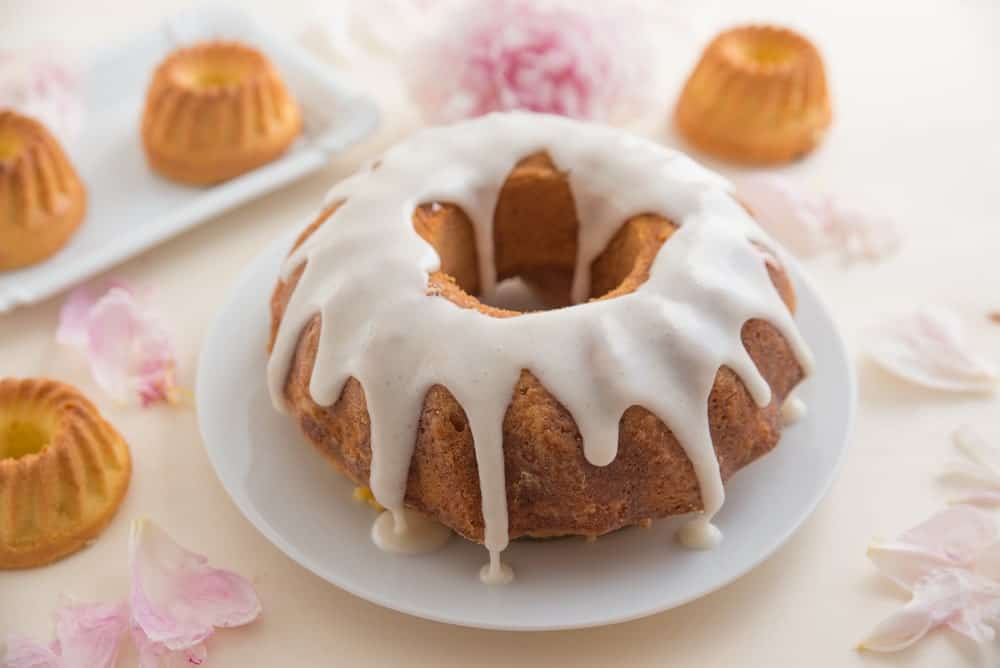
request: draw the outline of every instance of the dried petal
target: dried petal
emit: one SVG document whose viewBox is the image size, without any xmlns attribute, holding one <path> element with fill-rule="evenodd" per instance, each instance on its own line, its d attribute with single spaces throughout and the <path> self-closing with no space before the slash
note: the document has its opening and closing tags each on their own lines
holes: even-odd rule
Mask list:
<svg viewBox="0 0 1000 668">
<path fill-rule="evenodd" d="M 769 173 L 756 173 L 735 182 L 735 195 L 752 213 L 761 226 L 772 236 L 795 254 L 805 257 L 814 255 L 830 248 L 832 243 L 828 233 L 824 199 L 816 193 L 796 185 L 790 180 Z"/>
<path fill-rule="evenodd" d="M 233 572 L 209 567 L 205 557 L 182 549 L 161 529 L 147 520 L 134 521 L 130 538 L 130 555 L 132 574 L 131 604 L 134 623 L 154 646 L 161 646 L 172 651 L 192 650 L 212 634 L 215 627 L 239 626 L 254 621 L 261 609 L 254 588 L 246 579 Z"/>
<path fill-rule="evenodd" d="M 111 668 L 116 662 L 120 640 L 128 624 L 128 609 L 125 602 L 110 604 L 82 604 L 72 605 L 56 610 L 56 640 L 48 647 L 17 637 L 9 640 L 5 666 L 12 668 Z"/>
<path fill-rule="evenodd" d="M 868 337 L 868 355 L 879 365 L 901 378 L 917 384 L 936 389 L 961 392 L 992 392 L 996 387 L 997 371 L 993 363 L 976 353 L 966 339 L 961 322 L 954 313 L 939 307 L 924 307 L 916 311 L 894 319 L 871 330 Z"/>
<path fill-rule="evenodd" d="M 180 398 L 174 375 L 175 363 L 172 345 L 159 313 L 151 306 L 149 299 L 121 281 L 113 280 L 79 288 L 70 295 L 62 310 L 57 338 L 59 342 L 77 347 L 85 352 L 95 381 L 117 400 L 125 402 L 136 398 L 144 407 L 162 400 L 175 404 Z"/>
</svg>

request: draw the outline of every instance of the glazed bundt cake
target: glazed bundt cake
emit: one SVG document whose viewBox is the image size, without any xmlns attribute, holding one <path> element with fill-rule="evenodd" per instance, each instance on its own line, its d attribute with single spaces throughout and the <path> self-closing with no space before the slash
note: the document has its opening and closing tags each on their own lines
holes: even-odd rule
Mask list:
<svg viewBox="0 0 1000 668">
<path fill-rule="evenodd" d="M 199 44 L 173 52 L 156 70 L 148 91 L 142 121 L 142 139 L 150 166 L 165 177 L 178 182 L 195 185 L 209 185 L 230 179 L 276 159 L 293 143 L 303 128 L 299 107 L 286 88 L 278 72 L 264 54 L 241 43 L 216 41 Z"/>
<path fill-rule="evenodd" d="M 745 26 L 724 31 L 709 44 L 682 91 L 676 110 L 676 122 L 681 134 L 698 149 L 719 157 L 740 162 L 765 164 L 786 162 L 803 156 L 818 146 L 831 122 L 831 106 L 823 62 L 817 49 L 808 39 L 788 29 L 768 26 Z"/>
<path fill-rule="evenodd" d="M 10 111 L 0 111 L 0 271 L 18 268 L 37 263 L 51 256 L 65 245 L 83 221 L 86 209 L 86 191 L 75 170 L 55 138 L 37 121 Z"/>
<path fill-rule="evenodd" d="M 23 568 L 44 565 L 78 551 L 97 536 L 110 521 L 124 498 L 131 475 L 131 461 L 127 444 L 114 428 L 102 418 L 93 404 L 74 388 L 53 380 L 0 378 L 0 569 Z"/>
<path fill-rule="evenodd" d="M 522 536 L 597 535 L 666 516 L 701 511 L 679 536 L 688 545 L 707 548 L 716 534 L 709 521 L 724 501 L 723 481 L 778 444 L 783 400 L 809 370 L 810 358 L 793 321 L 794 291 L 770 241 L 728 192 L 726 183 L 681 154 L 616 130 L 545 115 L 508 112 L 418 133 L 333 189 L 322 212 L 295 242 L 273 295 L 269 379 L 275 407 L 292 415 L 307 439 L 358 485 L 367 486 L 405 532 L 404 507 L 430 517 L 491 551 L 487 581 L 503 580 L 498 556 L 509 540 Z M 518 276 L 548 298 L 551 309 L 523 314 L 489 304 L 498 281 Z"/>
</svg>

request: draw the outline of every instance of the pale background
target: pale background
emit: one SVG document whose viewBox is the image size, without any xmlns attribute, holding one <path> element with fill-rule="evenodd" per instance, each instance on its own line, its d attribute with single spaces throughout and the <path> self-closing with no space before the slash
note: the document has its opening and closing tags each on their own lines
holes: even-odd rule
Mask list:
<svg viewBox="0 0 1000 668">
<path fill-rule="evenodd" d="M 908 386 L 859 361 L 860 411 L 846 465 L 828 497 L 803 527 L 774 557 L 731 586 L 684 607 L 635 622 L 593 630 L 518 635 L 450 627 L 386 611 L 343 592 L 302 569 L 269 544 L 241 516 L 217 482 L 202 447 L 192 409 L 125 410 L 112 406 L 91 383 L 79 360 L 52 343 L 61 297 L 0 317 L 0 375 L 51 375 L 73 382 L 92 395 L 130 441 L 136 463 L 132 489 L 119 515 L 95 546 L 44 570 L 0 573 L 0 635 L 12 629 L 48 639 L 51 613 L 61 593 L 87 600 L 118 598 L 126 593 L 126 549 L 129 518 L 149 514 L 183 543 L 254 579 L 264 605 L 264 615 L 249 628 L 222 632 L 209 642 L 211 667 L 352 665 L 468 665 L 831 666 L 954 666 L 987 663 L 971 644 L 947 632 L 935 632 L 916 647 L 893 657 L 857 654 L 852 648 L 868 629 L 905 599 L 877 576 L 863 553 L 871 536 L 890 536 L 925 518 L 948 497 L 935 475 L 951 452 L 949 433 L 966 421 L 1000 442 L 996 399 L 946 396 Z M 995 355 L 1000 345 L 1000 326 L 987 322 L 986 313 L 1000 307 L 1000 130 L 1000 3 L 989 0 L 884 3 L 772 1 L 754 7 L 712 4 L 713 20 L 722 23 L 748 18 L 772 19 L 803 29 L 818 42 L 827 59 L 836 107 L 836 122 L 822 150 L 788 171 L 820 187 L 881 206 L 895 215 L 907 236 L 901 254 L 879 265 L 846 267 L 829 258 L 806 263 L 854 349 L 863 343 L 863 329 L 887 314 L 930 301 L 954 307 L 968 319 L 974 339 Z M 156 289 L 176 328 L 182 383 L 192 385 L 201 336 L 243 266 L 277 236 L 314 212 L 324 191 L 363 159 L 409 131 L 391 108 L 379 136 L 338 159 L 328 170 L 231 212 L 115 269 L 114 273 Z M 90 53 L 179 9 L 171 2 L 8 0 L 0 3 L 0 46 L 58 43 Z M 286 0 L 242 3 L 277 30 L 298 37 L 320 3 Z"/>
</svg>

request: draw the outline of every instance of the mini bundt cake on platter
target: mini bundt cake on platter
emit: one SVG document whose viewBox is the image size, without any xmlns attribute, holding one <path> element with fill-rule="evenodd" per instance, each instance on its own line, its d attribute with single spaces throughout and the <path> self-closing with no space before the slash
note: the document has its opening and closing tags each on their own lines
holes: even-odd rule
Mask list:
<svg viewBox="0 0 1000 668">
<path fill-rule="evenodd" d="M 808 39 L 788 29 L 768 26 L 744 26 L 724 31 L 710 43 L 684 87 L 678 102 L 675 116 L 678 129 L 693 146 L 711 155 L 738 162 L 767 164 L 787 162 L 804 156 L 819 144 L 831 122 L 831 105 L 823 62 L 817 49 Z"/>
<path fill-rule="evenodd" d="M 125 496 L 131 475 L 131 461 L 128 446 L 121 436 L 99 413 L 95 406 L 74 388 L 54 380 L 0 378 L 0 569 L 40 567 L 76 552 L 97 536 L 111 520 Z"/>
<path fill-rule="evenodd" d="M 678 535 L 690 547 L 710 547 L 719 537 L 710 521 L 724 500 L 723 481 L 777 445 L 781 433 L 781 404 L 809 370 L 811 357 L 795 326 L 793 285 L 779 260 L 780 252 L 728 192 L 728 183 L 681 154 L 617 130 L 546 115 L 507 113 L 420 132 L 332 190 L 325 207 L 294 244 L 273 295 L 268 381 L 275 406 L 295 419 L 306 438 L 393 517 L 397 534 L 410 531 L 413 513 L 431 518 L 491 551 L 484 581 L 504 581 L 499 552 L 517 536 L 597 535 L 671 515 L 699 513 Z M 498 281 L 519 276 L 551 301 L 549 310 L 521 313 L 489 304 Z"/>
<path fill-rule="evenodd" d="M 20 268 L 37 263 L 53 255 L 67 243 L 84 219 L 87 199 L 85 188 L 71 163 L 57 141 L 43 125 L 30 118 L 11 111 L 0 110 L 0 271 Z"/>
<path fill-rule="evenodd" d="M 302 118 L 299 108 L 272 63 L 258 50 L 236 42 L 212 41 L 174 51 L 156 70 L 148 90 L 142 121 L 142 139 L 150 166 L 161 175 L 177 182 L 194 185 L 210 185 L 230 179 L 278 158 L 302 132 Z"/>
</svg>

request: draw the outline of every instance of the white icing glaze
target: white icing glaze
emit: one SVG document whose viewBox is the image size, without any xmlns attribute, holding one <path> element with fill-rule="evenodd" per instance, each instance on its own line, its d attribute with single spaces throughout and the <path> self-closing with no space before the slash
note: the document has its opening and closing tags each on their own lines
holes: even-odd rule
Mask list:
<svg viewBox="0 0 1000 668">
<path fill-rule="evenodd" d="M 706 550 L 715 548 L 722 540 L 722 533 L 717 527 L 703 517 L 687 523 L 678 530 L 676 538 L 683 545 L 691 549 Z"/>
<path fill-rule="evenodd" d="M 514 572 L 510 566 L 501 562 L 498 552 L 490 551 L 490 561 L 482 566 L 479 573 L 480 580 L 485 584 L 492 585 L 502 585 L 509 584 L 514 578 Z"/>
<path fill-rule="evenodd" d="M 789 395 L 785 400 L 781 409 L 781 414 L 782 424 L 785 426 L 795 423 L 802 419 L 807 414 L 807 407 L 804 401 L 794 395 Z"/>
<path fill-rule="evenodd" d="M 450 538 L 451 532 L 448 528 L 421 514 L 405 508 L 401 513 L 383 512 L 379 515 L 372 527 L 372 540 L 381 549 L 388 552 L 408 554 L 416 554 L 434 551 L 443 546 Z"/>
<path fill-rule="evenodd" d="M 319 312 L 323 324 L 309 391 L 318 404 L 332 405 L 351 375 L 363 385 L 371 420 L 371 488 L 375 498 L 393 514 L 400 515 L 420 411 L 428 388 L 439 383 L 448 388 L 465 410 L 472 433 L 480 480 L 490 580 L 503 570 L 499 555 L 509 542 L 502 444 L 502 421 L 521 370 L 528 369 L 571 412 L 579 428 L 587 461 L 600 467 L 611 463 L 617 454 L 619 418 L 628 407 L 639 404 L 660 417 L 670 427 L 694 466 L 705 511 L 687 531 L 690 544 L 711 540 L 710 520 L 723 504 L 724 490 L 709 431 L 707 401 L 718 370 L 723 364 L 738 374 L 759 406 L 768 405 L 772 393 L 743 346 L 740 334 L 744 322 L 757 317 L 771 322 L 789 342 L 807 374 L 812 360 L 752 241 L 777 249 L 730 194 L 727 182 L 680 153 L 615 129 L 544 115 L 509 113 L 490 115 L 452 126 L 423 130 L 387 152 L 375 168 L 365 170 L 333 187 L 326 202 L 344 201 L 331 218 L 288 257 L 282 276 L 307 263 L 287 306 L 267 369 L 274 406 L 285 411 L 282 390 L 302 328 Z M 462 208 L 474 225 L 484 299 L 492 295 L 496 283 L 491 222 L 501 186 L 520 158 L 545 150 L 558 167 L 567 171 L 579 221 L 577 268 L 573 281 L 573 307 L 498 319 L 427 294 L 427 278 L 441 263 L 434 249 L 413 230 L 412 213 L 423 202 L 451 202 Z M 589 290 L 589 266 L 626 219 L 641 213 L 660 213 L 680 226 L 658 253 L 647 281 L 631 294 L 582 304 Z"/>
</svg>

